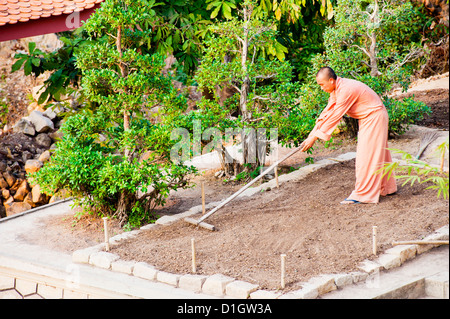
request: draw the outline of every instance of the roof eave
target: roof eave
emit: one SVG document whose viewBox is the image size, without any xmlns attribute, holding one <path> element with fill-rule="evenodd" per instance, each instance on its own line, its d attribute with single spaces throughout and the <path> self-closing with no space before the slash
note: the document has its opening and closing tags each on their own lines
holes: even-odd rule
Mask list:
<svg viewBox="0 0 450 319">
<path fill-rule="evenodd" d="M 80 25 L 81 21 L 86 21 L 100 5 L 100 3 L 94 6 L 94 7 L 70 14 L 63 14 L 56 16 L 52 16 L 24 22 L 18 22 L 14 24 L 7 24 L 0 27 L 0 42 L 46 34 L 77 29 Z"/>
</svg>

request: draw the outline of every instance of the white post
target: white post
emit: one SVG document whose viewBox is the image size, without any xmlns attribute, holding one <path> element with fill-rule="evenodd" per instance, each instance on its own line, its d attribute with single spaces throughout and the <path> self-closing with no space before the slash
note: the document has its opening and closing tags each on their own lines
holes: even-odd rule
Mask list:
<svg viewBox="0 0 450 319">
<path fill-rule="evenodd" d="M 285 270 L 286 262 L 286 254 L 281 254 L 281 287 L 283 290 L 285 287 L 285 282 L 286 268 Z"/>
<path fill-rule="evenodd" d="M 376 257 L 377 253 L 377 226 L 373 226 L 373 243 L 372 247 L 373 253 Z"/>
<path fill-rule="evenodd" d="M 106 251 L 108 251 L 110 250 L 109 241 L 108 223 L 108 219 L 107 217 L 103 217 L 104 225 L 105 244 L 106 245 L 105 247 Z"/>
<path fill-rule="evenodd" d="M 192 257 L 192 272 L 195 273 L 196 273 L 196 259 L 195 244 L 195 240 L 193 237 L 191 240 Z"/>
<path fill-rule="evenodd" d="M 279 188 L 278 171 L 278 169 L 277 165 L 274 169 L 275 173 L 276 185 L 277 188 Z"/>
<path fill-rule="evenodd" d="M 202 200 L 202 214 L 203 216 L 206 212 L 205 205 L 205 192 L 204 183 L 202 180 L 201 184 L 201 188 Z"/>
</svg>

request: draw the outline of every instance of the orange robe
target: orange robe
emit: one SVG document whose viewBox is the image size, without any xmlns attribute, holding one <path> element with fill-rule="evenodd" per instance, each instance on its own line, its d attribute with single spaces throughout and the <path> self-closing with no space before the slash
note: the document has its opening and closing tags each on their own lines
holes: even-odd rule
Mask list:
<svg viewBox="0 0 450 319">
<path fill-rule="evenodd" d="M 379 203 L 379 195 L 384 196 L 398 191 L 393 173 L 389 179 L 385 175 L 382 179 L 381 174 L 373 174 L 387 163 L 392 162 L 392 158 L 388 146 L 388 114 L 380 98 L 373 90 L 363 83 L 355 80 L 337 77 L 336 88 L 330 95 L 328 104 L 317 119 L 316 124 L 310 135 L 328 141 L 344 114 L 359 120 L 359 126 L 356 161 L 356 178 L 355 189 L 348 198 L 365 203 Z"/>
</svg>

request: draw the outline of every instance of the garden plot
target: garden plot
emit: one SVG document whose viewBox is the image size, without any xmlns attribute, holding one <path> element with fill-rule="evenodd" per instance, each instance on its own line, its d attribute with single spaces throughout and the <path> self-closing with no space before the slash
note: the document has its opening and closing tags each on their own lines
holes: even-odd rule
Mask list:
<svg viewBox="0 0 450 319">
<path fill-rule="evenodd" d="M 137 236 L 130 238 L 111 248 L 111 253 L 119 255 L 120 259 L 146 262 L 162 271 L 178 274 L 192 273 L 191 262 L 191 238 L 195 239 L 197 268 L 195 273 L 206 275 L 221 274 L 259 285 L 262 289 L 280 289 L 280 254 L 286 254 L 286 290 L 298 289 L 302 282 L 320 274 L 348 273 L 357 270 L 357 266 L 364 260 L 374 258 L 372 254 L 372 227 L 377 226 L 380 253 L 391 247 L 391 241 L 420 239 L 448 223 L 448 201 L 437 197 L 435 191 L 425 189 L 428 185 L 400 186 L 397 195 L 380 198 L 380 204 L 339 205 L 339 202 L 351 193 L 354 182 L 354 160 L 324 167 L 298 181 L 285 182 L 281 186 L 252 196 L 236 199 L 208 219 L 219 231 L 211 232 L 180 221 L 168 225 L 161 225 L 139 232 Z"/>
</svg>

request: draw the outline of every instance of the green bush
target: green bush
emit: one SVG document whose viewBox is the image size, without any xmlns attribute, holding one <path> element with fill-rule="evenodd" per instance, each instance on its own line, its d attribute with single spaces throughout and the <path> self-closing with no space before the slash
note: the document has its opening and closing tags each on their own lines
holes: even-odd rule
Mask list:
<svg viewBox="0 0 450 319">
<path fill-rule="evenodd" d="M 123 130 L 111 126 L 108 118 L 85 110 L 73 116 L 67 118 L 61 129 L 64 134 L 49 162 L 40 170 L 31 176 L 42 188 L 47 194 L 52 194 L 59 189 L 66 189 L 75 197 L 75 201 L 87 212 L 104 216 L 114 216 L 119 204 L 120 194 L 126 194 L 128 210 L 127 222 L 129 227 L 136 227 L 144 223 L 150 222 L 156 217 L 153 213 L 155 206 L 164 205 L 170 191 L 187 186 L 187 175 L 196 172 L 193 168 L 172 163 L 163 159 L 168 155 L 161 152 L 152 152 L 146 160 L 140 161 L 138 156 L 129 161 L 119 153 Z M 171 145 L 169 133 L 161 126 L 156 126 L 146 122 L 132 121 L 131 128 L 133 138 L 142 150 L 150 149 L 169 149 Z"/>
<path fill-rule="evenodd" d="M 418 121 L 422 120 L 426 114 L 431 114 L 431 109 L 424 103 L 419 101 L 415 101 L 411 98 L 406 98 L 402 100 L 397 100 L 393 98 L 385 97 L 383 102 L 388 112 L 389 116 L 389 135 L 400 135 L 406 132 L 411 124 L 413 124 Z"/>
<path fill-rule="evenodd" d="M 437 191 L 437 195 L 438 199 L 442 195 L 444 199 L 447 199 L 449 194 L 449 177 L 448 171 L 443 171 L 445 158 L 448 157 L 449 141 L 447 137 L 447 140 L 438 146 L 435 150 L 435 155 L 439 156 L 441 160 L 440 168 L 436 167 L 418 159 L 412 155 L 404 151 L 396 149 L 390 149 L 391 152 L 402 155 L 402 163 L 397 161 L 390 163 L 386 163 L 385 166 L 375 173 L 390 176 L 395 172 L 395 178 L 399 180 L 403 180 L 403 186 L 409 183 L 412 187 L 415 183 L 422 184 L 426 183 L 431 184 L 427 189 L 433 189 Z"/>
<path fill-rule="evenodd" d="M 324 39 L 325 53 L 316 55 L 312 60 L 312 66 L 308 75 L 308 83 L 315 83 L 315 75 L 321 66 L 331 66 L 339 76 L 353 79 L 363 82 L 373 89 L 382 99 L 388 111 L 390 119 L 389 130 L 392 135 L 403 134 L 411 124 L 423 118 L 430 110 L 425 104 L 408 99 L 400 101 L 388 97 L 394 86 L 399 85 L 406 91 L 410 82 L 410 77 L 425 59 L 426 55 L 421 46 L 421 32 L 416 27 L 425 21 L 423 15 L 408 2 L 385 0 L 376 2 L 372 0 L 342 0 L 334 7 L 335 19 L 335 25 L 327 27 L 324 33 Z M 357 121 L 345 117 L 346 129 L 356 137 L 357 127 Z M 310 90 L 318 90 L 311 85 Z"/>
<path fill-rule="evenodd" d="M 161 54 L 149 54 L 139 47 L 152 36 L 152 30 L 142 31 L 139 23 L 156 21 L 155 12 L 150 9 L 155 2 L 123 0 L 106 0 L 83 26 L 90 40 L 75 53 L 77 68 L 82 71 L 81 92 L 91 103 L 90 107 L 67 119 L 62 128 L 64 136 L 50 162 L 35 175 L 36 180 L 46 191 L 53 192 L 60 187 L 70 191 L 87 211 L 104 215 L 117 216 L 121 225 L 138 226 L 152 218 L 152 210 L 159 205 L 163 205 L 170 191 L 187 186 L 187 176 L 195 170 L 170 160 L 170 150 L 174 143 L 170 139 L 172 126 L 164 124 L 165 119 L 158 124 L 152 124 L 145 116 L 147 109 L 157 106 L 164 118 L 169 119 L 186 108 L 186 101 L 177 95 L 170 77 L 163 74 L 164 58 Z"/>
</svg>

